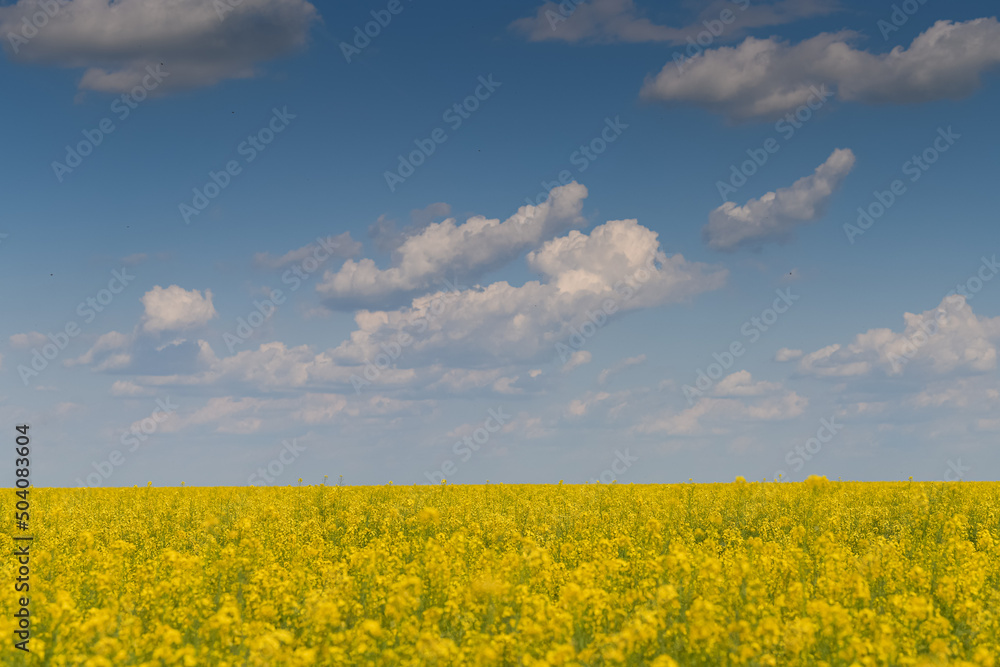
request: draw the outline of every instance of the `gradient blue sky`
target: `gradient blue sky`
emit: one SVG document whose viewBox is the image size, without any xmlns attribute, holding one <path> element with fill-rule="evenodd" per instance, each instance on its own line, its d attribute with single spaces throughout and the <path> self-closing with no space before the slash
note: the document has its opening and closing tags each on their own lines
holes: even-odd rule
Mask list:
<svg viewBox="0 0 1000 667">
<path fill-rule="evenodd" d="M 41 486 L 176 484 L 221 485 L 313 483 L 343 475 L 345 483 L 428 483 L 451 460 L 450 483 L 583 481 L 602 477 L 637 483 L 828 476 L 855 479 L 996 479 L 998 469 L 1000 280 L 986 280 L 970 298 L 945 296 L 977 275 L 992 278 L 1000 239 L 996 220 L 1000 39 L 992 2 L 926 3 L 891 33 L 892 3 L 829 2 L 711 3 L 582 2 L 551 29 L 552 4 L 400 3 L 401 10 L 348 64 L 341 45 L 390 3 L 336 6 L 299 0 L 247 0 L 220 18 L 209 0 L 183 0 L 166 20 L 146 0 L 64 2 L 24 44 L 11 37 L 44 3 L 25 0 L 0 6 L 6 127 L 0 138 L 3 208 L 0 253 L 4 313 L 0 333 L 0 422 L 13 438 L 15 424 L 29 422 L 35 439 L 34 484 Z M 351 380 L 449 285 L 458 285 L 435 320 L 372 384 L 357 391 Z M 188 225 L 178 208 L 232 159 L 242 170 Z M 224 338 L 276 287 L 288 300 L 231 353 Z M 413 174 L 390 190 L 384 175 L 438 127 L 448 136 Z M 773 137 L 779 149 L 723 203 L 717 184 Z M 320 238 L 337 237 L 339 251 L 293 290 L 281 277 L 300 264 Z M 852 244 L 845 230 L 897 178 L 906 191 Z M 61 181 L 52 166 L 107 118 L 115 129 Z M 586 317 L 610 297 L 621 308 L 568 359 L 560 352 Z M 678 67 L 672 58 L 725 10 L 735 17 L 700 55 Z M 251 163 L 238 147 L 269 123 L 275 108 L 295 116 Z M 442 114 L 490 77 L 500 85 L 455 129 Z M 90 322 L 76 307 L 99 294 L 123 266 L 134 279 Z M 169 75 L 122 120 L 120 99 L 160 61 Z M 775 126 L 823 85 L 832 95 L 789 137 Z M 49 338 L 75 322 L 80 330 L 37 376 L 24 373 Z M 746 350 L 698 395 L 684 390 L 736 341 Z M 950 130 L 955 138 L 915 182 L 903 166 Z M 625 129 L 583 170 L 578 150 L 598 137 L 610 118 Z M 777 289 L 797 299 L 759 338 L 744 333 L 775 302 Z M 657 270 L 629 300 L 612 286 L 652 258 Z M 491 408 L 510 417 L 475 450 L 460 442 L 488 423 Z M 548 205 L 526 209 L 564 169 L 577 184 L 555 190 Z"/>
</svg>

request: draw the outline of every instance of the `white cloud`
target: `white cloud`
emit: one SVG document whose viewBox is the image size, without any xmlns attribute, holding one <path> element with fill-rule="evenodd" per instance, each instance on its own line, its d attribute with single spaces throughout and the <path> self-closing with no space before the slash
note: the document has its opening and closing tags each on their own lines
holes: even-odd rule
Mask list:
<svg viewBox="0 0 1000 667">
<path fill-rule="evenodd" d="M 702 21 L 714 21 L 725 28 L 719 39 L 731 39 L 741 35 L 749 28 L 786 24 L 805 17 L 826 14 L 837 10 L 836 3 L 823 0 L 781 0 L 769 4 L 760 2 L 747 2 L 745 7 L 735 2 L 714 2 L 701 12 L 697 21 L 687 26 L 676 28 L 658 24 L 643 16 L 632 0 L 592 0 L 577 3 L 571 14 L 561 10 L 557 2 L 546 2 L 537 9 L 534 16 L 518 19 L 511 24 L 511 28 L 525 36 L 530 41 L 555 41 L 597 43 L 630 42 L 661 42 L 684 44 L 687 38 L 707 30 Z M 726 25 L 719 22 L 720 12 L 728 9 L 734 16 Z"/>
<path fill-rule="evenodd" d="M 557 356 L 556 343 L 568 339 L 572 328 L 610 302 L 618 312 L 682 301 L 723 284 L 727 272 L 675 256 L 667 257 L 659 248 L 657 234 L 631 221 L 612 221 L 596 228 L 589 236 L 575 231 L 567 238 L 553 240 L 529 256 L 529 264 L 548 278 L 547 282 L 531 281 L 518 288 L 503 282 L 451 294 L 452 299 L 440 313 L 433 305 L 441 302 L 439 293 L 416 298 L 408 308 L 391 311 L 359 311 L 355 316 L 357 329 L 339 346 L 318 354 L 306 345 L 290 348 L 276 341 L 220 360 L 203 341 L 200 360 L 208 369 L 196 375 L 142 378 L 145 384 L 209 384 L 235 382 L 263 390 L 311 386 L 351 386 L 351 376 L 366 377 L 366 366 L 408 335 L 412 338 L 394 364 L 379 371 L 372 382 L 382 389 L 423 387 L 428 390 L 457 392 L 489 386 L 499 393 L 514 391 L 514 365 L 550 360 Z M 661 268 L 651 273 L 642 266 L 655 257 Z"/>
<path fill-rule="evenodd" d="M 785 241 L 791 238 L 793 230 L 805 222 L 814 221 L 822 215 L 832 194 L 851 170 L 855 162 L 855 156 L 850 149 L 837 149 L 811 175 L 801 178 L 789 187 L 770 192 L 757 199 L 752 199 L 742 206 L 727 202 L 713 211 L 709 217 L 709 222 L 703 229 L 703 237 L 710 247 L 717 250 L 730 251 L 745 247 L 757 248 L 769 241 Z"/>
<path fill-rule="evenodd" d="M 568 372 L 579 366 L 587 364 L 592 361 L 592 356 L 590 352 L 583 350 L 579 350 L 572 353 L 568 361 L 562 367 L 562 372 Z"/>
<path fill-rule="evenodd" d="M 483 287 L 451 293 L 440 312 L 436 306 L 442 303 L 442 294 L 430 294 L 414 299 L 410 307 L 391 311 L 360 311 L 355 317 L 359 329 L 330 354 L 337 362 L 359 363 L 380 353 L 380 345 L 397 341 L 402 333 L 423 329 L 405 355 L 407 364 L 466 359 L 475 364 L 541 361 L 555 356 L 555 344 L 568 339 L 574 327 L 586 320 L 588 311 L 598 317 L 608 301 L 616 312 L 680 302 L 723 285 L 727 271 L 685 260 L 680 254 L 667 257 L 659 247 L 656 233 L 631 220 L 618 220 L 597 227 L 588 235 L 575 230 L 546 244 L 526 257 L 530 268 L 544 277 L 542 281 L 530 281 L 517 288 L 503 281 Z M 644 266 L 659 261 L 659 268 L 651 272 Z"/>
<path fill-rule="evenodd" d="M 692 406 L 680 412 L 667 412 L 645 418 L 636 429 L 641 433 L 664 433 L 671 435 L 725 434 L 737 425 L 756 422 L 788 420 L 800 416 L 808 405 L 808 400 L 793 391 L 785 391 L 780 383 L 753 382 L 750 373 L 744 370 L 735 373 L 720 380 L 712 397 L 702 397 Z"/>
<path fill-rule="evenodd" d="M 139 396 L 147 394 L 147 390 L 146 389 L 131 381 L 125 380 L 120 380 L 113 383 L 111 390 L 111 395 L 119 397 L 124 397 Z"/>
<path fill-rule="evenodd" d="M 961 22 L 939 21 L 914 39 L 908 48 L 897 47 L 887 53 L 873 54 L 850 45 L 861 37 L 855 32 L 825 33 L 792 46 L 773 37 L 766 39 L 747 38 L 739 45 L 708 50 L 687 62 L 682 71 L 671 61 L 658 74 L 647 78 L 641 90 L 641 98 L 669 103 L 688 103 L 739 120 L 759 117 L 776 118 L 806 103 L 825 87 L 840 100 L 874 104 L 905 104 L 967 97 L 980 87 L 982 74 L 1000 64 L 1000 25 L 994 17 Z"/>
<path fill-rule="evenodd" d="M 583 223 L 580 213 L 587 190 L 583 185 L 573 182 L 564 186 L 553 188 L 547 200 L 538 206 L 525 205 L 505 221 L 476 216 L 459 225 L 454 218 L 428 225 L 404 240 L 394 252 L 393 267 L 381 270 L 372 259 L 348 260 L 337 272 L 327 271 L 316 290 L 332 308 L 374 307 L 400 301 L 429 288 L 453 274 L 471 280 L 514 259 L 522 252 L 572 227 Z"/>
<path fill-rule="evenodd" d="M 576 337 L 598 335 L 629 311 L 688 301 L 699 294 L 722 287 L 728 271 L 715 266 L 689 261 L 679 254 L 668 256 L 660 246 L 658 234 L 632 220 L 612 220 L 586 233 L 575 230 L 546 242 L 526 255 L 526 266 L 541 277 L 516 286 L 504 281 L 459 290 L 422 294 L 399 309 L 355 312 L 355 328 L 346 339 L 325 351 L 305 345 L 290 348 L 277 340 L 220 359 L 208 342 L 159 334 L 202 324 L 215 315 L 210 293 L 158 287 L 145 295 L 146 314 L 132 334 L 106 333 L 89 352 L 68 363 L 133 374 L 135 383 L 145 388 L 179 386 L 222 386 L 235 391 L 277 392 L 294 389 L 346 392 L 388 392 L 407 397 L 419 393 L 461 394 L 472 390 L 480 393 L 517 394 L 541 389 L 539 365 L 559 359 L 565 365 L 574 352 L 560 353 L 560 346 Z M 539 238 L 540 216 L 524 213 L 516 217 L 523 229 L 503 232 L 503 238 Z M 478 244 L 489 244 L 492 237 L 479 232 L 499 223 L 481 220 L 470 229 Z M 556 193 L 555 200 L 570 196 L 578 203 L 582 185 Z M 575 355 L 573 365 L 589 360 L 590 352 Z M 471 245 L 462 251 L 481 257 Z"/>
<path fill-rule="evenodd" d="M 630 219 L 598 225 L 589 235 L 576 231 L 551 241 L 528 255 L 527 264 L 544 278 L 516 287 L 504 281 L 447 294 L 434 293 L 415 298 L 407 308 L 385 311 L 361 311 L 355 314 L 356 329 L 338 346 L 319 353 L 306 345 L 290 348 L 276 341 L 220 359 L 207 342 L 182 342 L 175 353 L 197 372 L 183 371 L 148 356 L 131 368 L 142 376 L 135 380 L 144 386 L 232 384 L 267 391 L 309 387 L 354 391 L 353 379 L 361 378 L 383 390 L 414 390 L 459 393 L 472 388 L 503 394 L 525 391 L 517 382 L 521 372 L 534 379 L 531 368 L 560 356 L 555 344 L 568 340 L 577 326 L 596 317 L 602 328 L 626 311 L 685 301 L 700 293 L 722 287 L 728 273 L 723 269 L 685 260 L 681 255 L 667 256 L 660 248 L 657 234 Z M 99 347 L 133 349 L 136 342 L 120 333 Z M 94 349 L 77 361 L 92 364 L 109 352 Z M 144 364 L 158 367 L 162 370 L 142 372 Z M 389 362 L 379 360 L 391 354 Z"/>
<path fill-rule="evenodd" d="M 904 313 L 905 328 L 899 333 L 887 328 L 869 330 L 856 336 L 854 342 L 844 348 L 837 343 L 803 356 L 798 367 L 802 373 L 823 377 L 847 377 L 868 374 L 877 369 L 887 376 L 899 376 L 911 367 L 933 375 L 942 375 L 956 372 L 981 373 L 995 370 L 997 363 L 997 342 L 1000 337 L 1000 318 L 977 317 L 962 295 L 944 297 L 938 308 L 920 314 Z"/>
<path fill-rule="evenodd" d="M 775 355 L 775 361 L 780 362 L 787 362 L 802 357 L 803 354 L 802 350 L 786 348 L 780 348 Z"/>
<path fill-rule="evenodd" d="M 156 374 L 171 369 L 175 372 L 190 372 L 207 363 L 206 351 L 211 354 L 211 348 L 202 341 L 190 341 L 184 338 L 160 339 L 161 334 L 194 328 L 202 326 L 217 316 L 212 300 L 212 291 L 185 290 L 175 284 L 166 288 L 156 286 L 141 298 L 145 310 L 140 322 L 130 334 L 112 331 L 100 336 L 87 352 L 74 359 L 68 359 L 63 363 L 67 367 L 82 365 L 91 366 L 94 372 L 132 372 Z"/>
<path fill-rule="evenodd" d="M 763 381 L 753 382 L 751 375 L 747 370 L 741 370 L 723 378 L 713 387 L 713 395 L 720 397 L 738 397 L 759 396 L 777 392 L 781 387 L 780 383 L 774 383 Z"/>
<path fill-rule="evenodd" d="M 187 291 L 175 284 L 165 288 L 157 286 L 143 296 L 142 301 L 145 307 L 145 313 L 142 326 L 144 331 L 154 333 L 187 329 L 203 325 L 217 316 L 212 300 L 212 292 L 206 289 L 204 295 L 198 290 Z"/>
<path fill-rule="evenodd" d="M 167 6 L 158 0 L 75 0 L 65 3 L 29 41 L 13 43 L 8 37 L 3 40 L 7 55 L 17 62 L 86 69 L 79 84 L 79 89 L 116 93 L 128 92 L 148 77 L 146 67 L 159 67 L 168 74 L 152 93 L 159 95 L 178 90 L 210 86 L 227 79 L 249 78 L 258 75 L 257 64 L 292 52 L 306 45 L 310 25 L 320 17 L 314 6 L 304 0 L 245 0 L 235 5 L 209 0 L 173 0 Z M 0 35 L 21 34 L 22 19 L 43 12 L 51 3 L 42 0 L 20 0 L 17 4 L 0 7 Z M 217 6 L 234 9 L 220 17 Z"/>
<path fill-rule="evenodd" d="M 995 414 L 1000 405 L 1000 392 L 996 390 L 997 378 L 987 375 L 960 378 L 928 383 L 920 392 L 906 400 L 907 405 L 918 410 L 946 407 L 964 409 L 975 409 Z"/>
<path fill-rule="evenodd" d="M 45 334 L 35 331 L 11 335 L 9 339 L 11 346 L 17 348 L 28 348 L 39 347 L 50 342 Z"/>
<path fill-rule="evenodd" d="M 78 365 L 90 365 L 97 362 L 96 371 L 117 370 L 124 368 L 133 360 L 130 349 L 135 337 L 115 331 L 111 331 L 100 336 L 94 344 L 86 353 L 75 359 L 69 359 L 64 362 L 65 366 L 70 367 Z"/>
</svg>

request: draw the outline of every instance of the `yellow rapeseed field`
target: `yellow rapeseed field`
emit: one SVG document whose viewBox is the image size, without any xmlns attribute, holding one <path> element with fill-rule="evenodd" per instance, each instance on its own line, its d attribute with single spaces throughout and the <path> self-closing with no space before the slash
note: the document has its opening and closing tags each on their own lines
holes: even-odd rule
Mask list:
<svg viewBox="0 0 1000 667">
<path fill-rule="evenodd" d="M 1000 483 L 851 483 L 812 478 L 806 482 L 662 485 L 434 486 L 231 488 L 32 489 L 31 654 L 13 649 L 16 559 L 3 559 L 2 665 L 656 665 L 998 665 L 1000 652 Z M 12 527 L 2 537 L 12 545 Z"/>
</svg>

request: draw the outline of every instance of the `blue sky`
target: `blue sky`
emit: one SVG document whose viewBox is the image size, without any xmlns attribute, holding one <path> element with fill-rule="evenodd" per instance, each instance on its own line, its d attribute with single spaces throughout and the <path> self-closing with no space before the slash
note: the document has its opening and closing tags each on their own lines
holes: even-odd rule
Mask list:
<svg viewBox="0 0 1000 667">
<path fill-rule="evenodd" d="M 989 479 L 998 468 L 1000 315 L 995 196 L 1000 26 L 987 2 L 893 4 L 805 1 L 653 4 L 623 0 L 425 6 L 405 0 L 346 7 L 297 0 L 181 1 L 176 16 L 160 18 L 154 2 L 22 2 L 0 6 L 6 90 L 0 261 L 5 312 L 0 333 L 0 423 L 30 423 L 36 440 L 33 481 L 41 486 L 228 485 L 317 483 L 325 476 L 352 484 L 454 482 L 710 482 L 746 478 Z M 355 32 L 379 17 L 384 24 L 365 46 Z M 880 215 L 858 228 L 859 207 Z M 690 39 L 703 45 L 685 61 Z"/>
</svg>

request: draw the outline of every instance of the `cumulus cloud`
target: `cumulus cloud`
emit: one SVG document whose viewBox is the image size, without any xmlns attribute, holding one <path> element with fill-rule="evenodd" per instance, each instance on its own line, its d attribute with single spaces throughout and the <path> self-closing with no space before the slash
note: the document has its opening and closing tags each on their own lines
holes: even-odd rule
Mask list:
<svg viewBox="0 0 1000 667">
<path fill-rule="evenodd" d="M 505 221 L 476 216 L 459 225 L 454 218 L 428 225 L 419 232 L 407 237 L 394 252 L 393 267 L 379 270 L 373 260 L 365 258 L 359 261 L 348 260 L 337 272 L 327 271 L 316 289 L 331 308 L 381 307 L 398 304 L 453 274 L 461 275 L 465 279 L 473 279 L 512 260 L 524 251 L 572 227 L 583 223 L 580 213 L 588 189 L 574 182 L 553 189 L 546 201 L 537 206 L 525 205 Z"/>
<path fill-rule="evenodd" d="M 793 45 L 775 38 L 757 39 L 749 37 L 737 46 L 710 49 L 686 62 L 682 69 L 670 62 L 656 75 L 647 78 L 641 90 L 641 98 L 653 101 L 690 104 L 740 120 L 755 118 L 777 118 L 808 102 L 815 106 L 830 97 L 869 104 L 905 104 L 966 97 L 980 88 L 982 75 L 1000 64 L 1000 25 L 995 18 L 983 18 L 962 22 L 939 21 L 914 39 L 907 49 L 899 46 L 887 53 L 875 54 L 851 46 L 862 37 L 854 32 L 825 33 Z"/>
<path fill-rule="evenodd" d="M 788 420 L 800 416 L 808 405 L 808 400 L 793 391 L 785 391 L 780 383 L 754 382 L 749 372 L 743 370 L 721 379 L 713 392 L 713 396 L 703 396 L 691 407 L 679 412 L 670 411 L 647 417 L 635 429 L 644 433 L 663 433 L 671 435 L 725 434 L 737 425 L 756 422 Z"/>
<path fill-rule="evenodd" d="M 111 332 L 99 338 L 91 349 L 67 365 L 85 365 L 96 371 L 132 374 L 130 381 L 144 389 L 216 386 L 228 391 L 281 392 L 300 390 L 352 394 L 368 392 L 403 398 L 476 393 L 509 395 L 542 389 L 540 365 L 550 363 L 556 368 L 591 360 L 574 338 L 598 335 L 628 312 L 683 302 L 725 285 L 727 270 L 666 253 L 657 233 L 632 220 L 611 220 L 585 233 L 574 229 L 559 236 L 547 230 L 576 219 L 585 188 L 575 184 L 554 193 L 548 205 L 563 210 L 558 214 L 541 207 L 524 207 L 506 223 L 478 218 L 459 227 L 451 223 L 436 231 L 434 223 L 405 243 L 401 255 L 415 258 L 406 245 L 416 240 L 427 244 L 432 261 L 406 263 L 409 277 L 431 275 L 440 257 L 425 237 L 445 239 L 468 258 L 470 266 L 481 266 L 497 257 L 494 246 L 521 247 L 529 238 L 534 244 L 523 261 L 538 278 L 514 285 L 502 280 L 490 284 L 423 293 L 396 309 L 360 310 L 354 314 L 354 331 L 327 350 L 308 345 L 288 346 L 276 340 L 220 358 L 207 341 L 181 337 L 183 331 L 203 324 L 216 316 L 211 292 L 158 286 L 142 298 L 147 310 L 131 334 Z M 119 395 L 131 395 L 136 388 L 123 383 L 112 390 Z M 264 262 L 274 266 L 299 259 L 297 254 Z M 624 363 L 641 363 L 641 356 Z M 240 420 L 261 418 L 250 414 Z"/>
<path fill-rule="evenodd" d="M 36 0 L 23 0 L 0 8 L 0 34 L 21 36 L 22 22 L 54 4 L 59 8 L 29 40 L 3 39 L 8 57 L 17 62 L 85 69 L 79 84 L 79 89 L 116 93 L 128 92 L 149 76 L 147 66 L 167 73 L 152 92 L 159 95 L 179 90 L 216 85 L 222 80 L 248 78 L 258 75 L 257 65 L 304 47 L 311 23 L 320 19 L 316 8 L 305 0 L 245 0 L 233 5 L 205 0 L 173 0 L 168 6 L 157 0 L 76 0 L 59 4 Z"/>
<path fill-rule="evenodd" d="M 383 389 L 419 387 L 449 392 L 488 387 L 501 394 L 518 391 L 514 366 L 558 358 L 557 344 L 570 338 L 574 327 L 611 303 L 614 313 L 684 301 L 700 293 L 723 286 L 727 271 L 685 260 L 681 255 L 666 256 L 660 249 L 657 234 L 631 220 L 605 222 L 589 235 L 576 231 L 549 242 L 528 256 L 529 265 L 546 278 L 516 287 L 504 281 L 451 293 L 434 293 L 415 298 L 409 307 L 388 311 L 361 311 L 355 314 L 356 329 L 337 347 L 319 353 L 306 346 L 290 348 L 277 341 L 219 359 L 205 342 L 201 358 L 206 370 L 194 375 L 143 379 L 148 384 L 212 384 L 230 381 L 248 385 L 260 390 L 317 386 L 353 389 L 352 378 L 366 378 Z M 375 373 L 368 365 L 391 352 L 398 358 Z M 570 361 L 572 350 L 561 363 Z"/>
<path fill-rule="evenodd" d="M 204 295 L 198 290 L 186 290 L 175 284 L 165 288 L 156 286 L 144 295 L 142 300 L 145 310 L 142 327 L 145 332 L 152 333 L 183 330 L 203 325 L 217 316 L 212 300 L 212 292 L 206 289 Z"/>
<path fill-rule="evenodd" d="M 394 310 L 356 312 L 354 332 L 336 347 L 319 352 L 306 345 L 290 348 L 277 341 L 219 359 L 207 342 L 198 341 L 197 373 L 168 372 L 158 376 L 152 373 L 136 381 L 145 386 L 235 384 L 266 392 L 305 387 L 354 391 L 359 378 L 383 390 L 461 392 L 473 388 L 502 393 L 521 393 L 520 372 L 534 379 L 537 363 L 560 359 L 564 365 L 574 353 L 571 349 L 563 359 L 558 347 L 584 322 L 596 318 L 605 326 L 622 312 L 685 301 L 700 293 L 722 287 L 728 273 L 723 269 L 687 260 L 679 254 L 668 256 L 660 247 L 657 234 L 632 220 L 610 221 L 585 234 L 576 230 L 552 240 L 527 255 L 528 266 L 543 277 L 515 287 L 505 281 L 446 293 L 436 292 L 414 298 L 408 306 Z"/>
<path fill-rule="evenodd" d="M 904 313 L 905 326 L 900 333 L 886 328 L 869 330 L 856 336 L 854 342 L 844 347 L 834 344 L 803 356 L 799 363 L 799 370 L 806 374 L 822 377 L 846 377 L 866 375 L 877 370 L 887 376 L 901 376 L 909 367 L 934 376 L 958 372 L 981 373 L 995 370 L 997 362 L 997 342 L 1000 337 L 1000 318 L 977 317 L 962 295 L 951 295 L 943 299 L 938 308 L 920 314 Z"/>
<path fill-rule="evenodd" d="M 415 298 L 409 307 L 391 311 L 360 311 L 355 317 L 358 329 L 330 354 L 339 361 L 359 363 L 378 354 L 382 346 L 398 340 L 403 332 L 418 332 L 406 355 L 408 363 L 465 359 L 468 363 L 496 365 L 500 360 L 526 362 L 553 358 L 557 343 L 564 341 L 590 316 L 607 311 L 607 302 L 614 313 L 684 301 L 700 293 L 722 287 L 727 271 L 687 260 L 678 254 L 669 257 L 660 249 L 657 234 L 632 220 L 618 220 L 599 225 L 589 235 L 576 230 L 550 241 L 527 255 L 528 267 L 543 277 L 516 287 L 504 281 L 448 294 L 437 293 Z"/>
<path fill-rule="evenodd" d="M 824 0 L 781 0 L 772 3 L 719 1 L 711 4 L 703 10 L 696 21 L 683 27 L 672 27 L 656 23 L 645 17 L 632 0 L 592 0 L 577 3 L 571 14 L 560 10 L 559 2 L 546 2 L 537 9 L 534 16 L 517 19 L 510 27 L 530 41 L 561 41 L 573 43 L 656 42 L 684 44 L 687 38 L 706 30 L 703 20 L 719 22 L 720 13 L 725 10 L 732 12 L 733 18 L 725 25 L 719 39 L 731 39 L 742 35 L 747 29 L 784 24 L 806 17 L 827 14 L 837 10 L 837 3 Z"/>
<path fill-rule="evenodd" d="M 727 202 L 713 211 L 709 217 L 709 222 L 703 229 L 703 239 L 715 250 L 731 251 L 744 247 L 759 247 L 769 241 L 785 241 L 791 238 L 794 229 L 804 223 L 816 220 L 822 215 L 832 194 L 855 165 L 855 156 L 850 149 L 837 149 L 811 175 L 801 178 L 789 187 L 770 192 L 757 199 L 752 199 L 742 206 Z"/>
</svg>

